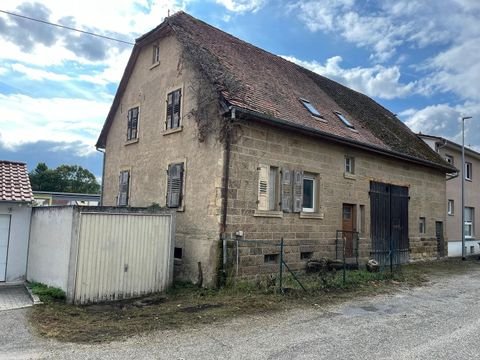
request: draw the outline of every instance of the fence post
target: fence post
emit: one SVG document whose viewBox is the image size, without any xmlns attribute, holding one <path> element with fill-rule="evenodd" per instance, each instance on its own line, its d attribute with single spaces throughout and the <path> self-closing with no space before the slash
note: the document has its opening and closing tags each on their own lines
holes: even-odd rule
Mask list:
<svg viewBox="0 0 480 360">
<path fill-rule="evenodd" d="M 283 293 L 283 256 L 284 240 L 282 236 L 280 244 L 280 267 L 279 272 L 280 270 L 279 277 L 279 287 L 280 293 Z"/>
</svg>

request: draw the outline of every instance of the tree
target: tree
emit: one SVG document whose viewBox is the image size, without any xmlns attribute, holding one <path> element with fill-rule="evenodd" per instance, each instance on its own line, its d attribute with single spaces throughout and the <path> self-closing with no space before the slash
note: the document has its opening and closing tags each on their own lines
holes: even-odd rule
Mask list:
<svg viewBox="0 0 480 360">
<path fill-rule="evenodd" d="M 54 169 L 49 169 L 45 163 L 39 163 L 35 169 L 31 172 L 29 174 L 31 184 L 34 191 L 47 191 L 58 192 L 81 193 L 95 194 L 100 192 L 100 187 L 94 175 L 89 170 L 77 165 L 62 165 Z"/>
</svg>

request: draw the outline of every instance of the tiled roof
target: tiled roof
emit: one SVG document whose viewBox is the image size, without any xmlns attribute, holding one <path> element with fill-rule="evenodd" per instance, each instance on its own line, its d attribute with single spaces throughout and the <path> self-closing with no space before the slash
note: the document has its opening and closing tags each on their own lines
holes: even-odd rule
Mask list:
<svg viewBox="0 0 480 360">
<path fill-rule="evenodd" d="M 0 160 L 0 201 L 29 202 L 33 201 L 33 194 L 27 170 L 26 163 L 14 162 Z"/>
<path fill-rule="evenodd" d="M 183 12 L 179 12 L 168 18 L 159 26 L 138 39 L 108 117 L 96 146 L 104 147 L 107 133 L 119 100 L 126 85 L 140 48 L 171 29 L 184 47 L 186 53 L 190 52 L 190 58 L 215 86 L 228 104 L 246 112 L 252 117 L 266 118 L 272 120 L 278 119 L 285 125 L 310 131 L 314 134 L 366 147 L 385 154 L 417 161 L 445 170 L 452 167 L 432 150 L 392 113 L 368 97 L 364 95 L 232 36 L 197 19 Z M 299 100 L 302 98 L 308 100 L 321 114 L 323 119 L 314 118 Z M 355 128 L 353 130 L 344 125 L 334 112 L 341 112 Z"/>
</svg>

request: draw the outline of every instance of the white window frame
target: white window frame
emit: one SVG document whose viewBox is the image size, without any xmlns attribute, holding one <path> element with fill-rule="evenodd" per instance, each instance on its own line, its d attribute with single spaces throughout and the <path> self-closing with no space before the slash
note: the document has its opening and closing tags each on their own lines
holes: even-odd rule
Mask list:
<svg viewBox="0 0 480 360">
<path fill-rule="evenodd" d="M 465 168 L 464 166 L 465 175 L 465 179 L 471 181 L 472 179 L 472 175 L 473 167 L 471 162 L 465 162 Z"/>
<path fill-rule="evenodd" d="M 452 199 L 448 199 L 447 206 L 447 214 L 450 215 L 454 215 L 454 200 Z"/>
<path fill-rule="evenodd" d="M 419 220 L 419 233 L 421 234 L 425 234 L 426 232 L 426 218 L 424 217 L 420 217 Z"/>
<path fill-rule="evenodd" d="M 355 158 L 351 156 L 345 156 L 344 167 L 344 169 L 345 173 L 354 175 L 353 174 L 355 173 Z"/>
<path fill-rule="evenodd" d="M 464 214 L 465 222 L 464 220 L 465 234 L 465 238 L 473 238 L 474 236 L 474 208 L 472 207 L 465 207 L 464 210 L 465 213 Z M 467 208 L 470 212 L 471 210 L 470 215 L 471 215 L 470 220 L 467 220 L 467 211 L 466 213 Z M 468 231 L 466 230 L 469 229 Z"/>
<path fill-rule="evenodd" d="M 304 174 L 303 179 L 303 181 L 308 180 L 312 181 L 312 203 L 313 207 L 304 207 L 302 203 L 302 212 L 313 213 L 315 212 L 317 205 L 317 188 L 316 190 L 317 184 L 317 178 L 315 175 L 311 174 Z"/>
<path fill-rule="evenodd" d="M 154 44 L 152 50 L 152 65 L 158 64 L 160 61 L 160 49 L 158 44 Z"/>
</svg>

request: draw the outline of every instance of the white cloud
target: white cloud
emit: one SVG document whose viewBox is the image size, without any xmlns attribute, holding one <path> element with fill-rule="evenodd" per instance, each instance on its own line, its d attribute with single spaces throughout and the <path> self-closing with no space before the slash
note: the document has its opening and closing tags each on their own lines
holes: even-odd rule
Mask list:
<svg viewBox="0 0 480 360">
<path fill-rule="evenodd" d="M 67 75 L 55 73 L 50 71 L 43 70 L 25 66 L 22 64 L 16 63 L 11 65 L 11 68 L 15 71 L 24 75 L 31 80 L 41 81 L 45 80 L 62 81 L 67 81 L 72 79 L 68 76 Z"/>
<path fill-rule="evenodd" d="M 461 143 L 461 125 L 460 118 L 463 116 L 472 116 L 472 120 L 467 120 L 465 124 L 465 142 L 478 148 L 480 144 L 480 105 L 472 102 L 466 102 L 460 105 L 451 105 L 446 103 L 427 106 L 421 109 L 410 108 L 400 113 L 399 116 L 414 132 L 420 132 L 426 134 L 440 136 L 447 138 L 457 143 Z"/>
<path fill-rule="evenodd" d="M 314 32 L 319 30 L 326 31 L 331 31 L 335 30 L 337 15 L 351 8 L 354 4 L 354 0 L 326 0 L 324 1 L 304 1 L 298 2 L 288 7 L 289 11 L 298 14 L 298 17 L 304 22 L 308 29 Z"/>
<path fill-rule="evenodd" d="M 82 156 L 95 151 L 94 145 L 111 103 L 91 100 L 62 98 L 34 98 L 20 94 L 6 95 L 0 94 L 0 107 L 2 111 L 2 118 L 0 130 L 1 138 L 5 147 L 12 149 L 22 144 L 35 142 L 43 140 L 57 142 L 79 142 L 85 145 L 80 150 Z"/>
<path fill-rule="evenodd" d="M 249 12 L 255 12 L 262 8 L 266 4 L 267 0 L 215 0 L 217 4 L 224 6 L 228 10 L 234 12 L 240 13 Z"/>
<path fill-rule="evenodd" d="M 400 70 L 397 66 L 387 67 L 376 65 L 372 67 L 364 68 L 360 67 L 348 68 L 342 68 L 340 64 L 342 59 L 339 55 L 328 59 L 324 65 L 316 61 L 303 61 L 291 56 L 284 56 L 284 58 L 324 76 L 330 78 L 358 91 L 366 94 L 370 96 L 386 99 L 391 99 L 411 95 L 415 90 L 416 83 L 412 82 L 405 84 L 400 81 Z"/>
</svg>

